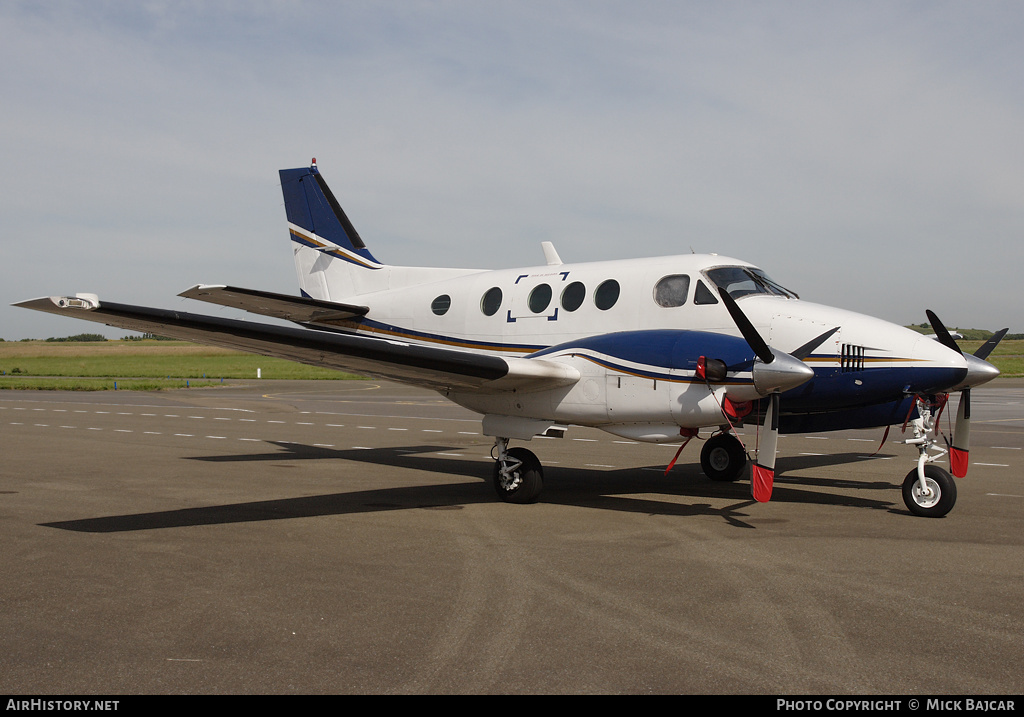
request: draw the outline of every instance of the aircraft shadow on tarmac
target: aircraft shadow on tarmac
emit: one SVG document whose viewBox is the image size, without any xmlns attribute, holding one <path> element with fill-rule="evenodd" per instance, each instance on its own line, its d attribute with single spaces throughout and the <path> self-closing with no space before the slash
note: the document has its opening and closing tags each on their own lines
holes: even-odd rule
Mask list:
<svg viewBox="0 0 1024 717">
<path fill-rule="evenodd" d="M 460 476 L 477 480 L 441 484 L 393 487 L 330 494 L 45 523 L 40 525 L 71 531 L 97 533 L 119 532 L 413 509 L 458 509 L 468 505 L 498 501 L 490 484 L 491 464 L 480 459 L 422 455 L 453 448 L 449 446 L 427 446 L 342 450 L 292 443 L 270 442 L 280 450 L 244 455 L 204 456 L 185 459 L 207 462 L 310 460 L 330 459 L 369 463 L 448 476 Z M 747 480 L 715 483 L 704 477 L 697 465 L 682 464 L 665 476 L 663 467 L 600 470 L 586 467 L 548 466 L 545 470 L 545 488 L 540 503 L 671 516 L 718 516 L 737 527 L 754 528 L 743 510 L 754 505 Z M 777 480 L 772 501 L 893 510 L 896 501 L 801 489 L 800 485 L 891 492 L 900 487 L 886 481 L 862 482 L 820 478 L 788 478 L 783 473 Z M 792 471 L 866 460 L 863 456 L 851 453 L 822 456 L 799 456 L 783 459 L 782 467 Z M 735 499 L 736 503 L 717 508 L 708 503 L 680 503 L 671 499 L 660 500 L 650 497 L 651 493 L 686 499 L 694 498 Z M 524 506 L 509 506 L 513 511 Z"/>
</svg>

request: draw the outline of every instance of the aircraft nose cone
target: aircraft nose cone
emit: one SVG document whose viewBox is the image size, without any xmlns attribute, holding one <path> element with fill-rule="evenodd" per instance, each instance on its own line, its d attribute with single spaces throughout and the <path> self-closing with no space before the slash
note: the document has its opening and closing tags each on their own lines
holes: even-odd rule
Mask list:
<svg viewBox="0 0 1024 717">
<path fill-rule="evenodd" d="M 802 361 L 788 354 L 776 350 L 775 359 L 770 363 L 766 364 L 757 359 L 754 364 L 752 372 L 755 389 L 762 395 L 767 395 L 774 392 L 784 392 L 804 384 L 814 376 L 813 370 Z"/>
</svg>

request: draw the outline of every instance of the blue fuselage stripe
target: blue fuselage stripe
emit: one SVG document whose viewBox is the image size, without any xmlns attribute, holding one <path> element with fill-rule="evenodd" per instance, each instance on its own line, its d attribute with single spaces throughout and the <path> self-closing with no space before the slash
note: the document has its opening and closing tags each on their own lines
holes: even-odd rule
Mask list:
<svg viewBox="0 0 1024 717">
<path fill-rule="evenodd" d="M 661 381 L 684 383 L 704 380 L 695 378 L 700 357 L 723 360 L 731 376 L 722 385 L 749 385 L 752 381 L 753 351 L 742 338 L 710 332 L 687 330 L 659 330 L 627 331 L 587 337 L 554 346 L 541 346 L 480 340 L 412 330 L 363 318 L 353 325 L 371 335 L 391 337 L 470 350 L 483 350 L 534 358 L 582 358 L 610 371 Z M 906 362 L 890 366 L 873 366 L 870 362 L 860 371 L 844 371 L 838 366 L 817 366 L 815 362 L 836 358 L 825 355 L 811 355 L 805 360 L 815 375 L 810 381 L 783 394 L 783 412 L 793 413 L 847 409 L 904 400 L 905 394 L 937 392 L 960 381 L 965 373 L 962 369 L 921 366 Z"/>
</svg>

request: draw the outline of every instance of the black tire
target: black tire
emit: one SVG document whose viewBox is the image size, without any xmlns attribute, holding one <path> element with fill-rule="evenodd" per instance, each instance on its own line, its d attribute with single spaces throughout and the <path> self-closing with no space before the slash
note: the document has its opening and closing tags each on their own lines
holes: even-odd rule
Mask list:
<svg viewBox="0 0 1024 717">
<path fill-rule="evenodd" d="M 924 495 L 920 489 L 918 477 L 918 472 L 916 468 L 908 473 L 902 485 L 902 493 L 905 504 L 911 513 L 919 516 L 936 518 L 945 516 L 955 505 L 957 494 L 955 482 L 952 476 L 939 466 L 929 465 L 924 468 L 926 484 L 934 492 L 930 495 Z"/>
<path fill-rule="evenodd" d="M 712 480 L 730 482 L 739 479 L 743 473 L 747 462 L 747 456 L 741 443 L 734 435 L 727 433 L 720 433 L 713 436 L 706 441 L 701 452 L 701 467 L 706 476 Z"/>
<path fill-rule="evenodd" d="M 495 461 L 493 472 L 493 481 L 496 492 L 503 501 L 511 503 L 523 504 L 535 502 L 538 498 L 543 488 L 543 469 L 537 457 L 529 450 L 519 447 L 508 449 L 507 454 L 509 459 L 522 463 L 505 479 L 502 475 L 500 469 L 500 461 Z"/>
</svg>

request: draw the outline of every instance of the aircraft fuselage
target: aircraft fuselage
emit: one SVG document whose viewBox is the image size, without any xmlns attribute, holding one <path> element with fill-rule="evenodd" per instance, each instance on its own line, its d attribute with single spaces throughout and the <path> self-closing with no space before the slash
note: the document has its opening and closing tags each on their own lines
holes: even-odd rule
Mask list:
<svg viewBox="0 0 1024 717">
<path fill-rule="evenodd" d="M 724 395 L 738 403 L 762 399 L 753 382 L 754 355 L 716 294 L 719 285 L 735 296 L 755 327 L 773 347 L 789 352 L 830 329 L 837 329 L 802 361 L 813 370 L 813 378 L 783 393 L 785 415 L 851 410 L 844 419 L 832 416 L 830 429 L 891 423 L 891 414 L 904 406 L 908 396 L 942 390 L 962 379 L 966 372 L 962 357 L 921 333 L 869 316 L 805 301 L 774 283 L 750 263 L 720 256 L 691 254 L 660 258 L 549 265 L 494 271 L 441 270 L 435 282 L 417 271 L 417 283 L 344 297 L 372 307 L 364 318 L 337 323 L 339 329 L 416 344 L 433 345 L 497 355 L 555 359 L 576 369 L 582 377 L 575 385 L 546 390 L 492 393 L 444 391 L 450 399 L 475 411 L 595 426 L 643 440 L 675 440 L 680 426 L 720 426 Z M 724 361 L 729 379 L 712 388 L 696 373 L 700 357 Z M 401 267 L 380 269 L 395 272 L 389 283 L 402 283 Z M 330 264 L 325 266 L 324 284 L 332 285 Z M 856 409 L 877 407 L 865 414 Z"/>
</svg>

